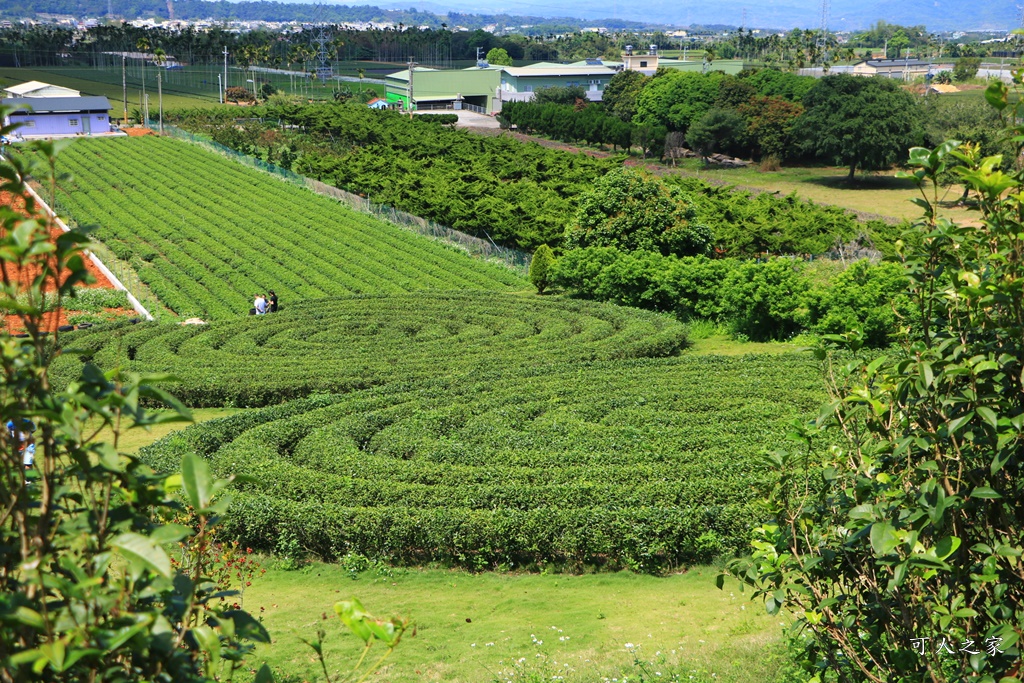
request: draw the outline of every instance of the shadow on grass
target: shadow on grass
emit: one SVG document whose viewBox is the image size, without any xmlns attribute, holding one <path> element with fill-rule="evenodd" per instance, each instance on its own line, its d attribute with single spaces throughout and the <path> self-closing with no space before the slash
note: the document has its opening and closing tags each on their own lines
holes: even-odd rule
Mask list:
<svg viewBox="0 0 1024 683">
<path fill-rule="evenodd" d="M 915 185 L 910 179 L 882 176 L 860 175 L 856 176 L 851 180 L 847 175 L 835 175 L 833 176 L 821 176 L 806 178 L 799 182 L 806 183 L 837 190 L 883 190 L 900 191 L 915 190 Z"/>
</svg>

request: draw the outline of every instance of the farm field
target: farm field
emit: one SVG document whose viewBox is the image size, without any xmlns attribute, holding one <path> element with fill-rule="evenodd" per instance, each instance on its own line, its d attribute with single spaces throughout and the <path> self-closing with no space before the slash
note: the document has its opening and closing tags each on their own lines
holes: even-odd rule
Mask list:
<svg viewBox="0 0 1024 683">
<path fill-rule="evenodd" d="M 303 300 L 352 293 L 400 293 L 417 290 L 523 289 L 525 281 L 504 268 L 470 258 L 455 249 L 350 210 L 334 202 L 183 142 L 160 137 L 78 140 L 59 157 L 58 170 L 72 177 L 59 183 L 58 210 L 80 224 L 99 224 L 96 236 L 119 258 L 130 262 L 155 295 L 177 315 L 217 319 L 247 313 L 254 293 L 276 290 L 284 306 Z"/>
<path fill-rule="evenodd" d="M 823 166 L 804 167 L 786 166 L 775 172 L 761 172 L 754 166 L 738 169 L 723 169 L 705 168 L 699 159 L 687 159 L 679 162 L 681 169 L 659 168 L 658 172 L 666 174 L 677 173 L 696 176 L 704 180 L 762 190 L 786 195 L 796 192 L 801 198 L 875 215 L 910 220 L 919 218 L 921 209 L 910 201 L 920 197 L 919 193 L 909 181 L 895 178 L 891 172 L 885 173 L 858 174 L 852 185 L 845 179 L 849 169 Z M 977 220 L 977 212 L 948 205 L 944 210 L 951 220 L 962 221 Z M 956 202 L 962 193 L 962 186 L 951 186 L 944 189 L 942 200 L 951 203 Z"/>
<path fill-rule="evenodd" d="M 407 384 L 398 381 L 370 390 L 301 399 L 189 428 L 143 451 L 144 459 L 161 470 L 173 468 L 187 451 L 209 459 L 216 471 L 251 476 L 237 495 L 226 531 L 257 550 L 272 551 L 293 541 L 321 558 L 333 560 L 353 551 L 399 564 L 441 563 L 480 569 L 623 567 L 650 573 L 699 562 L 743 548 L 751 523 L 761 518 L 759 489 L 770 475 L 759 456 L 784 444 L 789 421 L 812 412 L 823 400 L 818 370 L 805 354 L 737 357 L 705 356 L 563 363 L 449 375 Z"/>
<path fill-rule="evenodd" d="M 89 359 L 105 368 L 120 366 L 135 371 L 170 372 L 180 379 L 173 391 L 190 406 L 264 406 L 320 392 L 343 392 L 396 382 L 406 383 L 438 376 L 473 378 L 481 373 L 507 373 L 523 368 L 536 369 L 558 362 L 670 356 L 686 346 L 685 327 L 670 317 L 605 304 L 489 292 L 471 293 L 451 292 L 336 298 L 294 304 L 273 315 L 244 317 L 203 327 L 156 324 L 125 325 L 114 333 L 109 327 L 76 334 L 74 347 L 86 350 Z M 80 371 L 81 361 L 70 355 L 56 361 L 55 372 L 69 380 Z"/>
</svg>

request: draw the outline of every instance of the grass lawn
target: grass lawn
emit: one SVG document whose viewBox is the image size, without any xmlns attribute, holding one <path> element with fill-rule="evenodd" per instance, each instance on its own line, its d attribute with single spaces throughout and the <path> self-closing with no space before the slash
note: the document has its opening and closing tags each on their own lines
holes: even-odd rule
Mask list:
<svg viewBox="0 0 1024 683">
<path fill-rule="evenodd" d="M 254 614 L 264 608 L 264 621 L 275 642 L 257 649 L 256 661 L 268 661 L 281 682 L 324 680 L 319 664 L 303 639 L 315 640 L 318 625 L 326 631 L 325 649 L 330 673 L 347 671 L 358 657 L 362 642 L 348 632 L 333 613 L 334 602 L 355 596 L 376 616 L 404 615 L 416 624 L 416 635 L 403 641 L 374 680 L 394 682 L 433 681 L 469 682 L 519 680 L 550 680 L 556 674 L 568 681 L 597 681 L 635 671 L 627 642 L 639 647 L 639 658 L 655 662 L 665 681 L 678 672 L 681 680 L 768 683 L 776 677 L 783 619 L 770 616 L 733 584 L 720 591 L 714 585 L 716 569 L 705 567 L 662 578 L 622 572 L 576 576 L 569 575 L 469 573 L 439 569 L 391 570 L 392 577 L 364 571 L 356 580 L 340 565 L 313 564 L 293 572 L 271 568 L 245 592 L 245 608 Z"/>
<path fill-rule="evenodd" d="M 152 426 L 148 430 L 142 428 L 132 429 L 122 433 L 118 448 L 121 453 L 135 454 L 140 449 L 173 432 L 184 428 L 191 423 L 181 422 L 171 422 Z M 192 410 L 193 420 L 197 423 L 234 414 L 243 409 L 231 408 L 201 408 Z M 108 427 L 99 434 L 99 439 L 109 441 L 113 435 Z M 166 387 L 173 393 L 173 385 Z"/>
<path fill-rule="evenodd" d="M 875 174 L 858 174 L 852 183 L 847 180 L 848 170 L 834 167 L 785 167 L 775 172 L 760 172 L 755 165 L 737 169 L 707 169 L 698 159 L 687 159 L 680 163 L 680 169 L 668 168 L 665 173 L 683 173 L 718 182 L 778 192 L 785 195 L 795 192 L 801 197 L 819 203 L 839 206 L 857 211 L 902 219 L 914 219 L 921 216 L 921 209 L 911 202 L 919 193 L 908 180 L 895 178 L 892 172 Z M 954 220 L 961 221 L 977 220 L 978 212 L 950 206 L 945 209 L 945 215 Z M 954 186 L 940 190 L 940 199 L 952 203 L 959 199 L 962 188 Z"/>
</svg>

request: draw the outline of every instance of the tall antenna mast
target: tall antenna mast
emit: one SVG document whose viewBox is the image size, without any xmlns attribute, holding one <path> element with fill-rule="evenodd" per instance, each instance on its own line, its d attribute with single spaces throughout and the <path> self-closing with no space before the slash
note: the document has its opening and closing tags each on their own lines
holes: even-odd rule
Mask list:
<svg viewBox="0 0 1024 683">
<path fill-rule="evenodd" d="M 324 7 L 322 3 L 317 3 L 314 16 L 315 21 L 313 29 L 313 43 L 316 47 L 316 57 L 317 61 L 316 74 L 317 78 L 323 83 L 333 78 L 333 69 L 328 48 L 332 38 L 329 28 L 323 17 L 324 13 Z"/>
<path fill-rule="evenodd" d="M 828 48 L 828 25 L 830 9 L 830 0 L 821 0 L 820 11 L 820 22 L 819 33 L 817 42 L 819 50 L 818 50 L 822 66 L 827 68 L 828 56 L 827 52 Z"/>
</svg>

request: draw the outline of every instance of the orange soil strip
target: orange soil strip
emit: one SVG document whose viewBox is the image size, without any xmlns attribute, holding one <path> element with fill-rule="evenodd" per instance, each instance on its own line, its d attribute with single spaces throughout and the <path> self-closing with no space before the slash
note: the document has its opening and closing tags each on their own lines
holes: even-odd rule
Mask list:
<svg viewBox="0 0 1024 683">
<path fill-rule="evenodd" d="M 32 281 L 39 275 L 40 269 L 32 267 L 21 268 L 13 267 L 8 270 L 8 275 L 17 283 L 20 289 L 27 288 Z M 78 285 L 87 288 L 96 288 L 115 289 L 110 281 L 89 258 L 84 258 L 87 271 L 92 275 L 95 281 L 88 285 Z M 44 316 L 44 330 L 53 331 L 59 326 L 68 324 L 67 315 L 76 311 L 64 309 L 58 318 L 55 312 L 47 312 Z M 24 204 L 21 198 L 13 196 L 5 192 L 0 192 L 0 205 L 10 206 L 20 212 L 24 212 Z M 23 327 L 21 321 L 17 315 L 6 315 L 4 323 L 5 329 L 9 332 L 21 331 Z M 51 239 L 55 239 L 64 232 L 55 224 L 50 231 Z M 52 280 L 46 283 L 45 291 L 52 291 L 54 283 Z M 134 311 L 123 311 L 123 309 L 115 309 L 119 313 L 134 314 Z"/>
<path fill-rule="evenodd" d="M 150 135 L 156 135 L 156 132 L 151 129 L 147 128 L 141 128 L 128 127 L 120 129 L 124 132 L 131 137 L 140 137 Z"/>
</svg>

